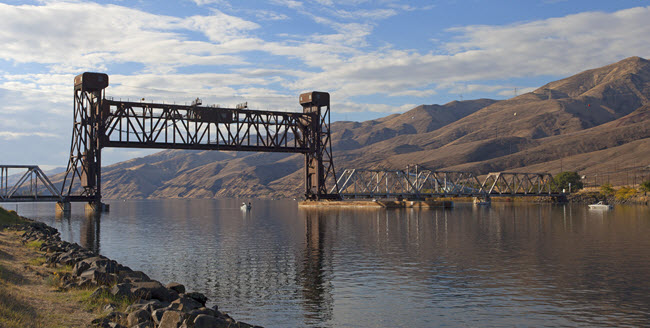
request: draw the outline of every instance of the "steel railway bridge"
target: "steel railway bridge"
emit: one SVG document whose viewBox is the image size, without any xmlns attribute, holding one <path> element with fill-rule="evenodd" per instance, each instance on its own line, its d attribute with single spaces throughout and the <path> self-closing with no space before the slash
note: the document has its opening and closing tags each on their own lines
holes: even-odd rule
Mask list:
<svg viewBox="0 0 650 328">
<path fill-rule="evenodd" d="M 417 199 L 447 197 L 475 197 L 486 200 L 492 197 L 547 196 L 554 197 L 564 196 L 559 191 L 551 174 L 545 173 L 499 172 L 490 173 L 481 180 L 472 172 L 433 170 L 420 165 L 413 166 L 407 166 L 406 170 L 358 169 L 352 169 L 344 170 L 337 183 L 341 197 L 349 199 L 378 198 Z"/>
<path fill-rule="evenodd" d="M 243 106 L 228 108 L 202 105 L 198 98 L 192 105 L 118 101 L 106 97 L 105 90 L 110 83 L 107 74 L 87 72 L 74 77 L 74 121 L 69 161 L 59 192 L 37 166 L 1 166 L 0 202 L 25 201 L 57 201 L 62 210 L 68 210 L 70 202 L 87 202 L 92 209 L 101 211 L 107 208 L 102 204 L 101 151 L 105 147 L 126 148 L 183 149 L 298 153 L 304 154 L 304 195 L 307 200 L 354 198 L 400 197 L 407 198 L 436 197 L 454 195 L 483 196 L 508 194 L 520 196 L 543 195 L 555 195 L 550 174 L 500 173 L 496 175 L 490 174 L 481 184 L 474 174 L 466 172 L 436 171 L 418 167 L 415 171 L 383 170 L 345 170 L 337 181 L 331 146 L 330 115 L 330 98 L 328 93 L 316 91 L 299 95 L 302 112 L 251 110 Z M 28 169 L 17 183 L 10 188 L 8 178 L 10 169 Z"/>
</svg>

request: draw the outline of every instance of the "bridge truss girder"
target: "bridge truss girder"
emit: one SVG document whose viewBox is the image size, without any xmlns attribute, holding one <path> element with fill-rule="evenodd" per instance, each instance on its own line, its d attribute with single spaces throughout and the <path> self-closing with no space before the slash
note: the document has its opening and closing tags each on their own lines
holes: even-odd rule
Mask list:
<svg viewBox="0 0 650 328">
<path fill-rule="evenodd" d="M 0 202 L 47 201 L 59 201 L 63 198 L 57 189 L 39 167 L 34 165 L 0 165 Z M 26 170 L 17 181 L 10 186 L 9 179 L 10 169 Z"/>
<path fill-rule="evenodd" d="M 408 166 L 406 170 L 356 169 L 344 170 L 339 179 L 338 184 L 342 198 L 393 198 L 420 199 L 428 197 L 481 197 L 486 198 L 492 196 L 558 196 L 558 192 L 551 175 L 547 173 L 521 173 L 509 172 L 491 173 L 481 182 L 474 173 L 461 171 L 440 171 L 428 169 L 419 165 Z"/>
<path fill-rule="evenodd" d="M 122 101 L 105 99 L 104 90 L 108 85 L 107 74 L 85 73 L 75 77 L 75 104 L 73 134 L 70 157 L 61 193 L 68 200 L 99 202 L 101 198 L 101 149 L 105 147 L 132 148 L 181 149 L 301 153 L 305 155 L 305 198 L 310 199 L 338 198 L 338 194 L 327 194 L 327 185 L 334 185 L 333 189 L 338 191 L 331 150 L 329 93 L 315 92 L 300 95 L 303 112 L 264 111 L 241 108 L 224 108 Z M 312 100 L 311 94 L 319 96 Z"/>
<path fill-rule="evenodd" d="M 494 172 L 488 174 L 481 186 L 485 190 L 490 194 L 495 195 L 526 195 L 530 194 L 535 195 L 546 194 L 550 194 L 558 191 L 551 173 L 531 173 L 509 172 Z"/>
</svg>

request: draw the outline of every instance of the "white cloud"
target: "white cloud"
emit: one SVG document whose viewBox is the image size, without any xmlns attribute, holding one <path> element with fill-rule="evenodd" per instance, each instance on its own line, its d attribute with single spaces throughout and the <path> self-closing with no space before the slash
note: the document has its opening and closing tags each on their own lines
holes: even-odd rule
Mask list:
<svg viewBox="0 0 650 328">
<path fill-rule="evenodd" d="M 493 80 L 543 75 L 567 76 L 586 69 L 602 66 L 635 55 L 646 57 L 650 55 L 650 44 L 646 41 L 650 32 L 650 25 L 644 23 L 650 20 L 650 8 L 639 7 L 611 13 L 589 12 L 557 18 L 505 26 L 467 26 L 448 30 L 459 34 L 457 40 L 446 44 L 448 55 L 399 50 L 390 48 L 351 56 L 317 74 L 297 81 L 293 87 L 299 89 L 311 89 L 318 86 L 335 90 L 347 95 L 360 95 L 397 93 L 429 86 L 443 86 L 450 83 Z"/>
<path fill-rule="evenodd" d="M 289 18 L 287 15 L 279 13 L 272 11 L 262 10 L 258 10 L 254 12 L 254 14 L 257 19 L 264 21 L 271 21 L 288 20 Z"/>
<path fill-rule="evenodd" d="M 429 97 L 438 93 L 436 90 L 430 89 L 428 90 L 408 90 L 390 93 L 389 96 L 394 97 L 402 96 L 417 97 Z"/>
<path fill-rule="evenodd" d="M 245 37 L 247 31 L 258 29 L 260 26 L 255 23 L 247 21 L 243 19 L 227 15 L 215 9 L 214 8 L 212 15 L 208 16 L 194 16 L 184 19 L 181 24 L 191 30 L 195 30 L 201 32 L 210 38 L 210 40 L 221 43 L 223 42 Z"/>
<path fill-rule="evenodd" d="M 0 58 L 17 63 L 33 63 L 50 64 L 57 72 L 105 69 L 107 64 L 132 62 L 141 63 L 153 70 L 162 65 L 173 67 L 185 65 L 202 65 L 218 63 L 225 65 L 240 64 L 244 62 L 240 56 L 228 54 L 229 50 L 212 43 L 192 41 L 179 32 L 186 30 L 201 32 L 216 42 L 224 42 L 240 36 L 247 31 L 259 27 L 256 24 L 215 11 L 210 16 L 182 18 L 149 14 L 138 10 L 112 5 L 103 6 L 95 3 L 50 3 L 40 6 L 12 6 L 0 3 L 0 48 Z M 61 22 L 75 22 L 68 25 Z"/>
<path fill-rule="evenodd" d="M 21 138 L 33 136 L 41 137 L 46 138 L 61 138 L 57 134 L 40 132 L 16 132 L 4 131 L 0 131 L 0 138 L 4 139 L 5 140 L 15 140 Z"/>
<path fill-rule="evenodd" d="M 397 113 L 404 112 L 413 108 L 419 104 L 405 104 L 398 106 L 393 106 L 385 104 L 371 104 L 367 103 L 361 104 L 347 101 L 345 102 L 336 102 L 336 113 L 357 112 L 367 112 L 390 113 Z"/>
</svg>

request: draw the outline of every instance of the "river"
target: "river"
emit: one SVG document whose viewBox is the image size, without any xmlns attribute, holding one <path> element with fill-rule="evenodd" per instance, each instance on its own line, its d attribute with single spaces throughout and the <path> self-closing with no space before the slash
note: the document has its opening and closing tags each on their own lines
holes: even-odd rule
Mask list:
<svg viewBox="0 0 650 328">
<path fill-rule="evenodd" d="M 205 293 L 209 301 L 238 320 L 268 327 L 424 327 L 447 326 L 650 326 L 650 206 L 618 206 L 612 211 L 589 211 L 585 205 L 516 204 L 496 203 L 488 208 L 459 203 L 452 209 L 419 210 L 339 209 L 323 210 L 299 209 L 294 201 L 253 200 L 250 212 L 240 210 L 241 199 L 214 200 L 152 200 L 108 201 L 112 210 L 98 217 L 86 216 L 80 204 L 73 204 L 72 217 L 56 218 L 52 203 L 17 204 L 19 214 L 42 221 L 59 229 L 63 239 L 81 244 L 164 283 L 175 281 L 184 284 L 190 290 Z M 6 209 L 15 209 L 16 204 L 6 204 Z"/>
</svg>

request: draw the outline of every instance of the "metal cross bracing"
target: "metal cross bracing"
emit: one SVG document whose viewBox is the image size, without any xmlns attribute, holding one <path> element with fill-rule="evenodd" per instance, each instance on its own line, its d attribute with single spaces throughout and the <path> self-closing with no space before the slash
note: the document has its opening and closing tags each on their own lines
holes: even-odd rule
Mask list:
<svg viewBox="0 0 650 328">
<path fill-rule="evenodd" d="M 185 149 L 279 152 L 308 153 L 311 151 L 301 121 L 310 121 L 313 116 L 302 113 L 260 111 L 254 110 L 176 105 L 105 100 L 105 129 L 103 147 Z"/>
<path fill-rule="evenodd" d="M 535 195 L 560 193 L 551 174 L 547 173 L 532 173 L 510 172 L 494 172 L 487 175 L 481 187 L 490 195 Z"/>
<path fill-rule="evenodd" d="M 32 165 L 0 165 L 0 202 L 24 202 L 45 201 L 49 202 L 62 200 L 61 195 L 57 189 L 38 166 Z M 21 176 L 16 180 L 10 180 L 10 176 L 16 177 Z M 14 172 L 18 169 L 17 173 L 11 174 L 12 170 Z"/>
<path fill-rule="evenodd" d="M 198 101 L 191 105 L 162 104 L 113 100 L 105 98 L 104 90 L 108 85 L 108 75 L 97 73 L 83 73 L 75 78 L 75 101 L 73 133 L 70 157 L 61 193 L 68 200 L 77 201 L 101 202 L 101 149 L 105 147 L 136 148 L 181 149 L 301 153 L 305 155 L 305 198 L 310 199 L 338 198 L 338 193 L 327 193 L 327 186 L 334 186 L 332 190 L 338 190 L 331 151 L 329 94 L 324 92 L 312 92 L 299 95 L 303 112 L 249 110 L 243 107 L 227 108 L 200 106 Z"/>
<path fill-rule="evenodd" d="M 348 199 L 361 198 L 389 198 L 420 199 L 430 197 L 474 197 L 507 196 L 560 196 L 551 175 L 547 173 L 525 173 L 507 172 L 491 173 L 481 182 L 478 176 L 470 172 L 456 171 L 432 170 L 419 165 L 414 166 L 408 166 L 406 170 L 356 169 L 344 170 L 338 181 L 341 196 Z"/>
</svg>

